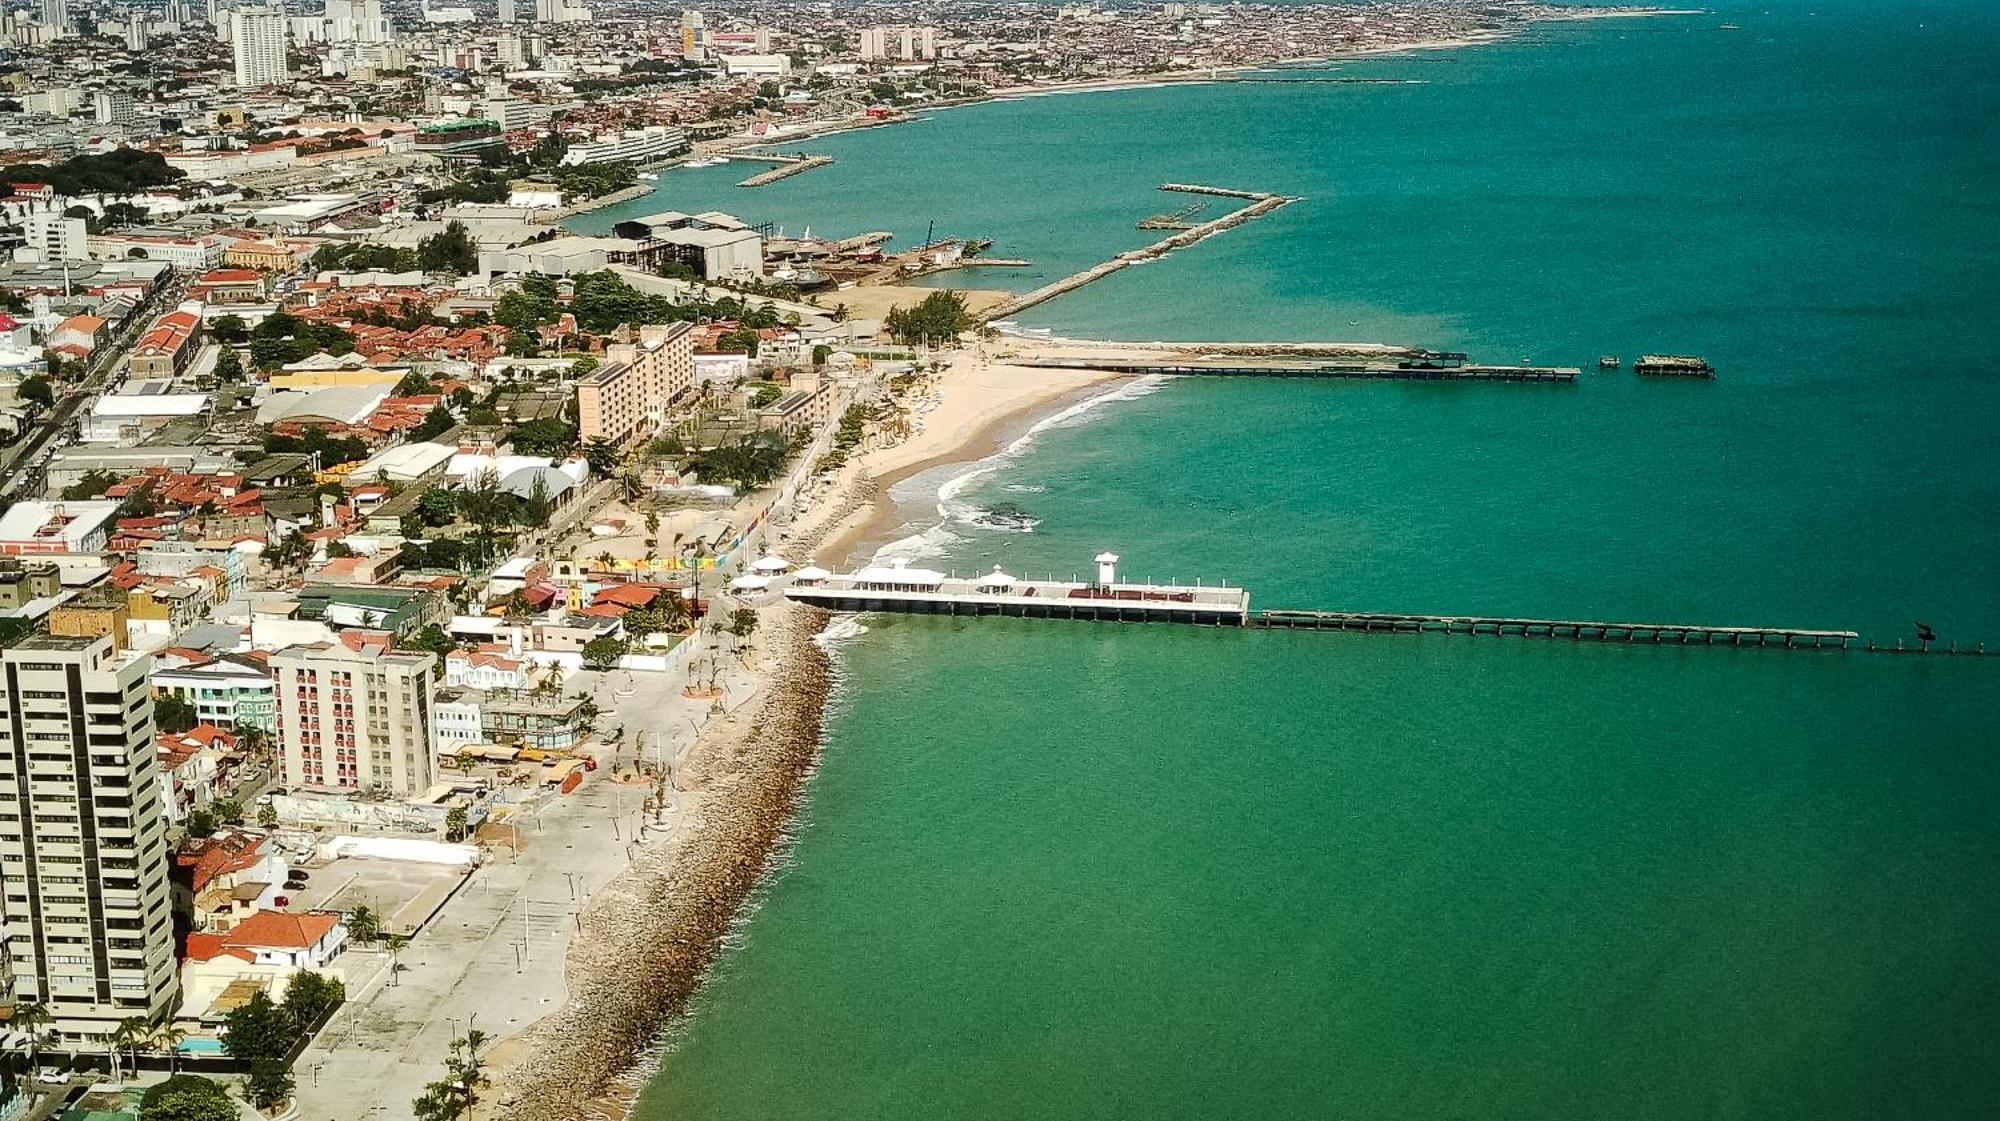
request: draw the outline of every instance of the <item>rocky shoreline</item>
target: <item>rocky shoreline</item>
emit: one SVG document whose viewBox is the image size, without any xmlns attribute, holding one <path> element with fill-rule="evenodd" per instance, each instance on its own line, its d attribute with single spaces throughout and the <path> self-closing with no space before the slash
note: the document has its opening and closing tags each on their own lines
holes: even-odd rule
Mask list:
<svg viewBox="0 0 2000 1121">
<path fill-rule="evenodd" d="M 478 1116 L 523 1121 L 625 1118 L 651 1069 L 646 1059 L 700 987 L 742 910 L 778 855 L 823 743 L 823 719 L 834 676 L 830 658 L 815 640 L 831 616 L 822 610 L 781 602 L 760 611 L 759 642 L 768 658 L 763 693 L 738 712 L 710 719 L 681 769 L 683 822 L 679 828 L 643 838 L 633 862 L 589 900 L 564 968 L 570 997 L 562 1007 L 506 1041 L 492 1053 L 491 1084 Z M 827 491 L 797 527 L 787 550 L 806 555 L 871 503 L 875 488 L 858 466 L 851 463 L 826 484 Z"/>
<path fill-rule="evenodd" d="M 829 659 L 814 639 L 829 617 L 817 609 L 784 604 L 767 610 L 763 628 L 776 659 L 772 683 L 747 717 L 741 713 L 715 719 L 686 762 L 688 820 L 678 834 L 644 841 L 635 862 L 590 899 L 566 965 L 571 999 L 512 1040 L 518 1060 L 493 1070 L 486 1115 L 518 1121 L 551 1121 L 624 1115 L 632 1092 L 623 1080 L 698 989 L 736 916 L 770 866 L 819 754 L 824 708 L 832 677 Z"/>
</svg>

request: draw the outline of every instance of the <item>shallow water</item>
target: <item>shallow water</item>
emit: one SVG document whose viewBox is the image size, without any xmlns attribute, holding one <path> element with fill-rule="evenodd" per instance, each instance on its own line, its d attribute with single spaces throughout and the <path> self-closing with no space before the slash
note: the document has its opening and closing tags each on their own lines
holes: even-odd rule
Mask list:
<svg viewBox="0 0 2000 1121">
<path fill-rule="evenodd" d="M 1483 638 L 1400 638 L 875 617 L 840 650 L 848 681 L 795 853 L 640 1104 L 642 1118 L 1123 1116 L 1945 1118 L 2000 1112 L 1996 718 L 2000 663 L 1962 659 L 1615 647 Z M 1024 315 L 1068 333 L 1134 338 L 1359 338 L 1465 348 L 1484 358 L 1592 365 L 1600 352 L 1693 351 L 1723 371 L 1711 384 L 1587 372 L 1573 387 L 1177 381 L 1045 427 L 1019 452 L 946 489 L 905 495 L 931 564 L 1069 574 L 1112 547 L 1133 576 L 1230 578 L 1260 605 L 1850 627 L 1892 641 L 1923 619 L 1950 641 L 2000 640 L 2000 395 L 1986 352 L 2000 238 L 2000 16 L 1987 4 L 1840 4 L 1561 27 L 1512 43 L 1344 70 L 1428 79 L 1414 86 L 1214 87 L 1059 97 L 951 111 L 922 124 L 817 140 L 841 162 L 755 192 L 672 173 L 649 209 L 722 206 L 819 232 L 986 233 L 1051 277 L 1143 241 L 1135 218 L 1173 206 L 1153 185 L 1188 178 L 1302 193 L 1309 201 Z M 1028 534 L 974 524 L 1001 501 L 1040 519 Z"/>
</svg>

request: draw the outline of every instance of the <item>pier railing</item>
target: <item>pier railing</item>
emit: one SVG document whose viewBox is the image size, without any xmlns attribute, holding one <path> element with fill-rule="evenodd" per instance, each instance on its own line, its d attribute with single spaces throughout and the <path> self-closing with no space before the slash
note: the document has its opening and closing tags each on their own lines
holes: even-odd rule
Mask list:
<svg viewBox="0 0 2000 1121">
<path fill-rule="evenodd" d="M 1516 617 L 1460 616 L 1301 610 L 1264 610 L 1253 616 L 1253 625 L 1271 628 L 1399 633 L 1435 633 L 1532 637 L 1584 641 L 1688 645 L 1779 646 L 1790 648 L 1846 648 L 1860 638 L 1856 631 L 1771 627 L 1537 619 Z"/>
</svg>

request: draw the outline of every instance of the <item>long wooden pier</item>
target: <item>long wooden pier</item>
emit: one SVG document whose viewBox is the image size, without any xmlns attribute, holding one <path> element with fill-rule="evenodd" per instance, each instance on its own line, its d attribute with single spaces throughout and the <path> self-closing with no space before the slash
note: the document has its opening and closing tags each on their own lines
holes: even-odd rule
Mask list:
<svg viewBox="0 0 2000 1121">
<path fill-rule="evenodd" d="M 1296 610 L 1266 610 L 1253 614 L 1252 625 L 1270 628 L 1354 631 L 1374 633 L 1436 633 L 1503 636 L 1647 644 L 1845 649 L 1860 638 L 1857 632 L 1839 630 L 1560 620 L 1508 617 L 1460 616 Z"/>
<path fill-rule="evenodd" d="M 1139 262 L 1156 259 L 1296 201 L 1299 197 L 1200 185 L 1168 183 L 1161 186 L 1163 190 L 1246 199 L 1248 204 L 1225 215 L 1175 232 L 1162 240 L 1141 248 L 1124 252 L 1113 258 L 1029 292 L 1015 296 L 983 313 L 984 322 L 1001 320 Z"/>
<path fill-rule="evenodd" d="M 1573 367 L 1454 365 L 1420 363 L 1210 363 L 1125 362 L 1114 360 L 1052 358 L 1016 361 L 1019 366 L 1100 370 L 1141 375 L 1477 382 L 1573 382 L 1581 371 Z"/>
</svg>

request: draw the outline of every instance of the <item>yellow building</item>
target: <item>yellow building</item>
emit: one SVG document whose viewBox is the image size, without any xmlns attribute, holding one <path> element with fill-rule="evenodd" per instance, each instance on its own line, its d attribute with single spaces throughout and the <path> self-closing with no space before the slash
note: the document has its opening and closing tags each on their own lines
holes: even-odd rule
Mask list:
<svg viewBox="0 0 2000 1121">
<path fill-rule="evenodd" d="M 600 439 L 622 447 L 659 430 L 668 404 L 694 385 L 693 330 L 689 323 L 641 326 L 637 343 L 612 345 L 606 349 L 606 364 L 577 383 L 579 438 L 585 445 Z"/>
<path fill-rule="evenodd" d="M 130 615 L 125 593 L 114 590 L 107 590 L 54 607 L 48 619 L 50 633 L 57 636 L 86 638 L 107 635 L 112 637 L 114 652 L 122 652 L 127 644 L 127 625 Z"/>
<path fill-rule="evenodd" d="M 315 370 L 274 371 L 268 381 L 273 390 L 310 390 L 339 387 L 370 386 L 394 386 L 402 380 L 403 374 L 369 367 L 356 368 L 335 368 Z"/>
<path fill-rule="evenodd" d="M 296 269 L 297 257 L 289 247 L 279 242 L 243 240 L 235 243 L 225 250 L 223 257 L 223 265 L 289 275 Z"/>
</svg>

